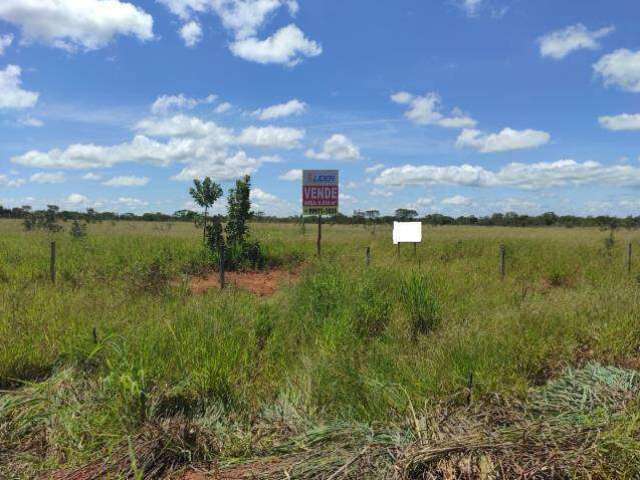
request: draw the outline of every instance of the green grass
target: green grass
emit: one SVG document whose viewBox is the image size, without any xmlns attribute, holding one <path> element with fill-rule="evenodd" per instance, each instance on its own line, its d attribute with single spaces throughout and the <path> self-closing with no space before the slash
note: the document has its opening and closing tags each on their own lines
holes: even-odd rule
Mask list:
<svg viewBox="0 0 640 480">
<path fill-rule="evenodd" d="M 322 261 L 316 260 L 314 228 L 291 225 L 253 225 L 253 234 L 264 245 L 271 264 L 302 271 L 300 280 L 266 299 L 232 289 L 193 296 L 186 287 L 187 276 L 201 272 L 206 261 L 201 248 L 201 232 L 191 224 L 105 223 L 90 226 L 87 239 L 74 239 L 66 232 L 56 234 L 59 279 L 54 286 L 49 282 L 49 235 L 23 232 L 18 222 L 0 221 L 0 390 L 0 460 L 19 478 L 57 469 L 83 466 L 101 458 L 130 458 L 128 443 L 159 431 L 174 445 L 186 440 L 171 433 L 175 422 L 184 421 L 223 443 L 199 442 L 195 459 L 171 456 L 171 468 L 188 462 L 217 460 L 230 465 L 264 455 L 293 455 L 279 429 L 284 423 L 306 440 L 312 429 L 340 425 L 374 430 L 366 438 L 390 435 L 398 449 L 419 437 L 413 425 L 416 409 L 426 418 L 437 413 L 436 405 L 451 401 L 454 408 L 466 408 L 470 378 L 474 405 L 526 402 L 532 390 L 561 375 L 566 368 L 594 360 L 604 365 L 635 365 L 640 347 L 640 288 L 637 265 L 630 276 L 624 264 L 627 241 L 640 239 L 638 232 L 618 231 L 613 248 L 604 247 L 608 232 L 586 229 L 425 228 L 425 240 L 415 255 L 409 245 L 397 257 L 389 227 L 378 227 L 375 234 L 362 227 L 324 225 Z M 640 471 L 632 445 L 639 426 L 633 409 L 608 423 L 601 444 L 604 466 L 623 450 L 615 466 L 631 478 Z M 506 244 L 506 279 L 499 278 L 498 245 Z M 372 266 L 365 268 L 365 249 L 371 245 Z M 256 434 L 256 419 L 266 432 Z"/>
</svg>

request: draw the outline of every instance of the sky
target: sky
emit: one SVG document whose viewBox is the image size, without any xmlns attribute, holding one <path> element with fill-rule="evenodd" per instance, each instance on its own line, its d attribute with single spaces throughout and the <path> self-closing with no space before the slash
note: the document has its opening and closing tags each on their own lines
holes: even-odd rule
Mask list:
<svg viewBox="0 0 640 480">
<path fill-rule="evenodd" d="M 421 214 L 486 215 L 493 212 L 640 215 L 640 6 L 637 0 L 596 1 L 546 0 L 52 0 L 1 0 L 0 5 L 0 203 L 6 207 L 55 204 L 64 209 L 135 212 L 195 209 L 187 191 L 193 178 L 211 177 L 226 189 L 246 173 L 252 176 L 254 208 L 275 216 L 301 214 L 301 169 L 340 169 L 340 211 L 415 209 Z"/>
</svg>

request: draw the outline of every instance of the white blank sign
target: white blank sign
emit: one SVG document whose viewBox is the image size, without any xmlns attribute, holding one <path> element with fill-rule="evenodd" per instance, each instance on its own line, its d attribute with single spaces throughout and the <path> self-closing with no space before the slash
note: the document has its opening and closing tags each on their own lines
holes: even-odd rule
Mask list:
<svg viewBox="0 0 640 480">
<path fill-rule="evenodd" d="M 393 241 L 394 245 L 401 243 L 421 243 L 422 239 L 422 224 L 419 222 L 394 222 L 393 237 Z"/>
</svg>

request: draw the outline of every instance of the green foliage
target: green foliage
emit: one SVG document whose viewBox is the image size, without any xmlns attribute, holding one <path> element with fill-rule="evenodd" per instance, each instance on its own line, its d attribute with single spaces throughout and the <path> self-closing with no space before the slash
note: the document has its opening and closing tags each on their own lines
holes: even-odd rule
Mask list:
<svg viewBox="0 0 640 480">
<path fill-rule="evenodd" d="M 400 289 L 401 297 L 401 301 L 408 314 L 412 333 L 415 336 L 419 334 L 427 334 L 437 327 L 440 321 L 440 305 L 433 290 L 433 280 L 428 276 L 423 273 L 413 272 L 403 282 Z"/>
<path fill-rule="evenodd" d="M 72 238 L 77 239 L 81 239 L 87 236 L 87 223 L 81 223 L 77 220 L 73 220 L 73 222 L 69 232 Z"/>
<path fill-rule="evenodd" d="M 25 231 L 42 230 L 52 233 L 56 233 L 62 230 L 64 228 L 57 223 L 57 216 L 59 211 L 59 207 L 54 205 L 47 205 L 47 210 L 45 211 L 32 212 L 30 211 L 25 214 L 23 224 Z"/>
<path fill-rule="evenodd" d="M 195 203 L 204 209 L 203 226 L 203 238 L 206 238 L 207 218 L 207 212 L 223 194 L 222 188 L 216 183 L 212 181 L 210 177 L 205 177 L 205 179 L 201 181 L 197 179 L 193 179 L 194 186 L 190 188 L 189 192 Z"/>
<path fill-rule="evenodd" d="M 353 315 L 353 320 L 358 334 L 364 337 L 377 337 L 384 333 L 391 319 L 392 305 L 388 292 L 388 279 L 384 277 L 384 272 L 375 272 L 371 271 L 360 283 L 357 289 L 356 296 L 353 301 L 354 308 Z"/>
<path fill-rule="evenodd" d="M 248 232 L 248 221 L 252 218 L 250 195 L 251 185 L 250 178 L 247 174 L 244 179 L 236 181 L 236 186 L 228 191 L 228 202 L 227 213 L 228 221 L 225 229 L 226 235 L 227 243 L 231 245 L 244 243 L 246 237 Z"/>
</svg>

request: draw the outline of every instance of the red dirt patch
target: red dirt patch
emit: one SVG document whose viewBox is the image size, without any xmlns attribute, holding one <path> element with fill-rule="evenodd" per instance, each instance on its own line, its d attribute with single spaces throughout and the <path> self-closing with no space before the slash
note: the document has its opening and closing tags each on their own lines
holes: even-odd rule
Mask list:
<svg viewBox="0 0 640 480">
<path fill-rule="evenodd" d="M 234 286 L 239 289 L 247 291 L 259 296 L 272 296 L 282 285 L 291 285 L 300 275 L 296 272 L 292 272 L 284 270 L 273 270 L 266 272 L 225 272 L 225 283 Z M 200 277 L 191 279 L 189 285 L 191 292 L 195 294 L 202 294 L 211 289 L 220 289 L 219 277 L 218 272 L 204 277 Z"/>
</svg>

